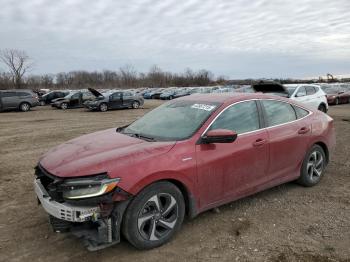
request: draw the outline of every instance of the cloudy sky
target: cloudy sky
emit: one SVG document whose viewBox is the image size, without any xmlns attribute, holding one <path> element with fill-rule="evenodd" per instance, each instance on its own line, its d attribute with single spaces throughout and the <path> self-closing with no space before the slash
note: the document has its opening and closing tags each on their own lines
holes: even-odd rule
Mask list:
<svg viewBox="0 0 350 262">
<path fill-rule="evenodd" d="M 350 0 L 344 0 L 172 0 L 62 0 L 58 1 L 46 0 L 14 1 L 10 0 L 0 0 L 0 48 L 15 48 L 25 50 L 35 62 L 33 73 L 54 73 L 73 70 L 86 70 L 90 71 L 108 69 L 115 70 L 126 64 L 131 64 L 139 71 L 146 71 L 154 64 L 165 70 L 179 72 L 188 67 L 195 69 L 209 69 L 217 75 L 225 75 L 231 78 L 286 77 L 303 77 L 323 75 L 329 72 L 335 74 L 350 74 Z"/>
</svg>

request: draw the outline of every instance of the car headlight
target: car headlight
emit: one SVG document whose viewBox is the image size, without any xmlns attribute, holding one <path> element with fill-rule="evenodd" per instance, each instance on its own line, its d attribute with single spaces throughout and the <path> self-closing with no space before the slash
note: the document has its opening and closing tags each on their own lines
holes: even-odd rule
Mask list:
<svg viewBox="0 0 350 262">
<path fill-rule="evenodd" d="M 63 198 L 68 199 L 78 199 L 94 197 L 103 195 L 110 192 L 114 190 L 121 178 L 116 178 L 112 179 L 108 178 L 80 178 L 78 179 L 72 179 L 65 181 L 63 184 L 59 185 L 63 195 Z"/>
</svg>

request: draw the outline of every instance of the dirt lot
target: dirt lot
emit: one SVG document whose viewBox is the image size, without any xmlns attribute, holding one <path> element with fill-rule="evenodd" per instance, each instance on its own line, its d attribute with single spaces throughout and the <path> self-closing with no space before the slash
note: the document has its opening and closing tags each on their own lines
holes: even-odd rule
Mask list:
<svg viewBox="0 0 350 262">
<path fill-rule="evenodd" d="M 221 207 L 219 213 L 207 212 L 190 221 L 186 221 L 181 230 L 171 242 L 160 248 L 149 251 L 137 251 L 124 240 L 119 245 L 93 253 L 87 251 L 77 239 L 68 235 L 53 233 L 49 226 L 47 216 L 41 207 L 38 207 L 32 187 L 33 169 L 40 155 L 52 147 L 77 136 L 99 130 L 122 125 L 132 121 L 160 103 L 156 101 L 147 101 L 144 109 L 111 111 L 105 113 L 87 112 L 83 109 L 62 111 L 44 107 L 38 107 L 27 113 L 13 112 L 0 114 L 0 180 L 0 261 L 169 261 L 343 261 L 350 261 L 350 105 L 332 106 L 329 113 L 335 120 L 337 135 L 337 143 L 336 152 L 329 165 L 323 181 L 315 188 L 304 188 L 292 183 L 277 187 Z"/>
</svg>

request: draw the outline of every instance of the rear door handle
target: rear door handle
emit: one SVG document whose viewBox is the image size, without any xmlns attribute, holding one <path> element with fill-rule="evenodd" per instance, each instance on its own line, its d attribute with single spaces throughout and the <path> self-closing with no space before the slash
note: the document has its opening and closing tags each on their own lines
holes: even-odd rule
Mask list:
<svg viewBox="0 0 350 262">
<path fill-rule="evenodd" d="M 268 140 L 262 139 L 257 139 L 254 143 L 253 141 L 253 146 L 257 147 L 260 146 L 264 145 L 267 141 Z"/>
<path fill-rule="evenodd" d="M 309 132 L 310 130 L 310 128 L 306 127 L 301 127 L 303 128 L 299 129 L 298 134 L 305 134 Z"/>
</svg>

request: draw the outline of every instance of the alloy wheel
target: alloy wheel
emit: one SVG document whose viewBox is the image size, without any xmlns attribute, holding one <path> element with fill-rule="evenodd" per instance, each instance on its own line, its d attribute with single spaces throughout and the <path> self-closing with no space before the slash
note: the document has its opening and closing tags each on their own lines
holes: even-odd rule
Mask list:
<svg viewBox="0 0 350 262">
<path fill-rule="evenodd" d="M 61 109 L 65 110 L 65 109 L 69 108 L 68 107 L 67 103 L 62 103 L 61 105 Z"/>
<path fill-rule="evenodd" d="M 324 159 L 321 153 L 317 151 L 314 151 L 310 156 L 307 165 L 307 173 L 309 176 L 311 180 L 316 180 L 320 179 L 321 176 L 324 168 Z"/>
<path fill-rule="evenodd" d="M 25 112 L 29 111 L 30 107 L 31 106 L 27 103 L 23 103 L 21 106 L 21 110 L 24 112 Z"/>
<path fill-rule="evenodd" d="M 178 204 L 174 197 L 167 193 L 160 193 L 153 196 L 148 200 L 140 211 L 137 219 L 138 227 L 139 232 L 145 240 L 154 241 L 160 240 L 168 235 L 174 228 L 178 219 Z"/>
<path fill-rule="evenodd" d="M 139 104 L 136 100 L 134 103 L 133 101 L 132 107 L 135 109 L 139 108 Z"/>
<path fill-rule="evenodd" d="M 107 105 L 103 103 L 103 104 L 100 105 L 100 111 L 105 112 L 106 112 L 108 108 L 107 109 Z"/>
</svg>

